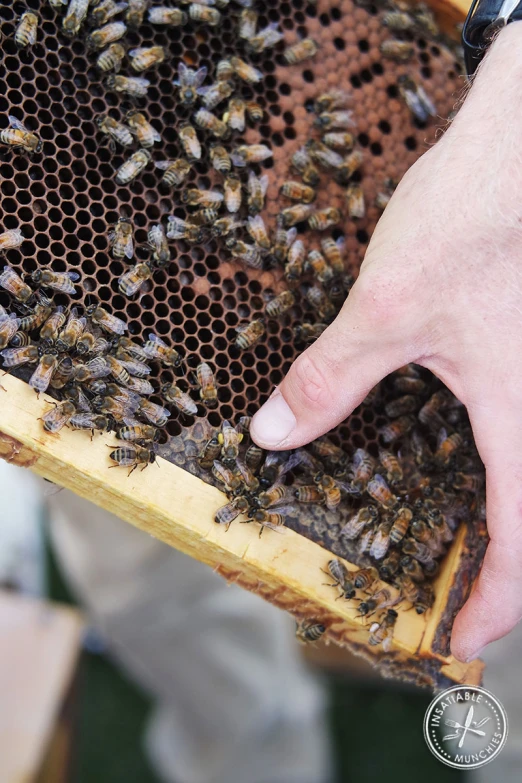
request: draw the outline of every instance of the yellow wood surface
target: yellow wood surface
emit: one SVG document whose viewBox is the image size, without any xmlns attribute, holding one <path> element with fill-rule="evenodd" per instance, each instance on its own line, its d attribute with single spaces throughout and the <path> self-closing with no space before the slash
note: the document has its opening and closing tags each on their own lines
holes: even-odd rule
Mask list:
<svg viewBox="0 0 522 783">
<path fill-rule="evenodd" d="M 0 782 L 5 783 L 30 783 L 36 779 L 45 756 L 62 702 L 71 682 L 79 654 L 83 624 L 79 612 L 70 608 L 42 602 L 8 593 L 0 592 Z"/>
<path fill-rule="evenodd" d="M 172 464 L 160 459 L 144 471 L 135 470 L 129 478 L 127 468 L 110 469 L 108 442 L 118 445 L 113 436 L 97 434 L 92 442 L 88 433 L 66 430 L 54 435 L 45 432 L 39 419 L 53 401 L 43 395 L 38 399 L 28 385 L 8 375 L 1 379 L 7 393 L 0 392 L 9 404 L 0 406 L 0 455 L 9 461 L 26 467 L 123 518 L 151 535 L 213 567 L 226 578 L 260 594 L 268 600 L 300 617 L 316 618 L 327 625 L 329 638 L 341 644 L 348 644 L 364 652 L 369 629 L 356 614 L 354 602 L 338 601 L 336 589 L 323 584 L 327 580 L 322 573 L 331 555 L 315 543 L 287 529 L 278 532 L 266 530 L 260 539 L 257 525 L 234 522 L 228 531 L 214 522 L 214 513 L 228 500 L 220 491 Z M 426 626 L 425 618 L 400 609 L 394 636 L 394 655 L 398 661 L 409 658 L 422 649 Z M 480 666 L 460 667 L 451 659 L 443 659 L 450 677 L 475 681 L 480 677 Z M 370 654 L 379 655 L 380 650 L 371 647 Z M 429 657 L 430 651 L 423 649 L 423 654 Z"/>
</svg>

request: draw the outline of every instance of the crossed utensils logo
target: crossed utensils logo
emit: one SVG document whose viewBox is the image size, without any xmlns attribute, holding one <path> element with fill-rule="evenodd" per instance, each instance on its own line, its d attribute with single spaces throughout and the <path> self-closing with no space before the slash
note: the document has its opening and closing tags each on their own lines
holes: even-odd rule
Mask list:
<svg viewBox="0 0 522 783">
<path fill-rule="evenodd" d="M 486 736 L 485 732 L 480 729 L 490 720 L 490 717 L 485 717 L 481 720 L 477 722 L 473 720 L 474 712 L 474 707 L 470 706 L 463 725 L 458 722 L 453 720 L 447 719 L 444 722 L 445 725 L 454 729 L 455 729 L 455 733 L 445 735 L 441 740 L 446 741 L 459 738 L 458 749 L 462 748 L 467 734 L 469 732 L 482 737 Z"/>
</svg>

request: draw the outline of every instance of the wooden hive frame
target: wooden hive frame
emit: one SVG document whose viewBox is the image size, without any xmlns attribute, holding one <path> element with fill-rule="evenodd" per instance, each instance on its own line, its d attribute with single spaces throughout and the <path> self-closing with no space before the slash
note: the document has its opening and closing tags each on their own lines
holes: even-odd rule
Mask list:
<svg viewBox="0 0 522 783">
<path fill-rule="evenodd" d="M 357 616 L 353 602 L 337 600 L 337 592 L 326 584 L 322 573 L 331 554 L 316 543 L 286 528 L 281 534 L 268 531 L 259 539 L 256 526 L 234 523 L 227 532 L 213 521 L 216 510 L 227 501 L 220 491 L 165 460 L 158 459 L 159 469 L 152 465 L 143 473 L 135 470 L 129 478 L 126 470 L 108 470 L 107 441 L 115 441 L 111 436 L 97 437 L 90 443 L 88 434 L 64 430 L 58 435 L 47 434 L 38 420 L 53 400 L 43 395 L 37 400 L 30 386 L 13 377 L 7 376 L 1 381 L 7 393 L 0 392 L 3 404 L 0 410 L 0 456 L 12 463 L 25 467 L 110 511 L 162 541 L 211 566 L 225 578 L 257 593 L 272 603 L 292 613 L 297 619 L 312 618 L 323 623 L 327 629 L 326 637 L 380 664 L 384 673 L 439 687 L 449 682 L 479 683 L 483 666 L 480 661 L 462 665 L 448 654 L 448 632 L 453 614 L 470 588 L 470 569 L 460 567 L 471 560 L 469 531 L 462 526 L 436 580 L 436 604 L 426 616 L 419 616 L 401 606 L 390 653 L 367 646 L 368 622 Z M 449 30 L 463 19 L 468 5 L 467 0 L 429 0 L 445 30 Z M 352 571 L 356 566 L 346 563 Z"/>
</svg>

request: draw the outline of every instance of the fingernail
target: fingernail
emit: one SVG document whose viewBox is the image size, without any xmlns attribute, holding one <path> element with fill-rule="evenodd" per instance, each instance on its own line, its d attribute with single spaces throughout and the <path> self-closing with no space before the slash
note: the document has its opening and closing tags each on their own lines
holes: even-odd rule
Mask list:
<svg viewBox="0 0 522 783">
<path fill-rule="evenodd" d="M 296 426 L 296 418 L 280 392 L 277 389 L 268 400 L 254 416 L 251 425 L 251 432 L 255 441 L 267 447 L 275 447 L 282 443 L 289 436 Z"/>
<path fill-rule="evenodd" d="M 469 663 L 474 660 L 480 657 L 485 648 L 485 646 L 483 646 L 476 651 L 472 654 L 467 656 L 466 661 L 466 663 Z"/>
</svg>

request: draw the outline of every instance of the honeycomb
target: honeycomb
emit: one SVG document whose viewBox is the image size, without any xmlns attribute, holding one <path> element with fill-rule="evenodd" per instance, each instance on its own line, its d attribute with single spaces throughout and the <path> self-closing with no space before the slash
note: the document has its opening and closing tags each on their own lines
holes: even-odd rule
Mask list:
<svg viewBox="0 0 522 783">
<path fill-rule="evenodd" d="M 61 15 L 48 4 L 27 0 L 27 7 L 41 14 L 37 43 L 30 49 L 17 50 L 13 38 L 18 8 L 2 4 L 0 11 L 4 56 L 0 69 L 0 122 L 4 128 L 11 113 L 43 139 L 43 153 L 30 158 L 4 151 L 0 169 L 0 224 L 3 230 L 22 228 L 26 238 L 20 250 L 7 251 L 7 262 L 26 276 L 39 267 L 80 272 L 82 282 L 75 295 L 54 294 L 54 303 L 88 305 L 97 301 L 128 323 L 130 334 L 144 339 L 151 330 L 180 349 L 190 370 L 203 360 L 214 366 L 219 393 L 219 405 L 211 412 L 198 405 L 198 418 L 173 411 L 159 448 L 161 455 L 208 480 L 194 460 L 199 445 L 226 419 L 236 422 L 240 416 L 253 414 L 280 381 L 304 346 L 294 343 L 293 327 L 315 316 L 303 296 L 285 316 L 268 321 L 266 336 L 249 350 L 241 351 L 234 345 L 236 325 L 263 315 L 267 298 L 287 287 L 280 269 L 247 269 L 216 239 L 194 245 L 181 241 L 170 243 L 172 262 L 167 269 L 157 270 L 133 300 L 121 295 L 117 281 L 128 267 L 108 254 L 108 229 L 121 217 L 131 218 L 135 227 L 136 257 L 146 259 L 147 228 L 170 214 L 188 217 L 179 194 L 160 185 L 161 173 L 150 167 L 128 186 L 117 186 L 113 175 L 124 159 L 122 152 L 111 153 L 97 129 L 96 117 L 106 113 L 121 121 L 130 106 L 106 86 L 82 35 L 70 41 L 61 34 Z M 350 88 L 358 147 L 364 153 L 364 164 L 353 180 L 361 182 L 367 206 L 366 218 L 346 221 L 332 231 L 333 238 L 345 237 L 347 267 L 356 275 L 380 213 L 373 201 L 387 177 L 396 181 L 435 140 L 457 102 L 462 86 L 461 64 L 451 47 L 406 33 L 403 37 L 415 47 L 412 61 L 402 65 L 382 58 L 378 47 L 391 33 L 382 24 L 377 6 L 359 7 L 349 0 L 340 3 L 266 0 L 260 13 L 259 27 L 277 21 L 286 41 L 250 61 L 265 74 L 260 84 L 240 86 L 243 99 L 254 99 L 265 109 L 262 123 L 245 131 L 245 143 L 264 143 L 272 149 L 273 157 L 253 169 L 269 176 L 265 219 L 272 228 L 282 204 L 278 191 L 289 173 L 289 157 L 311 136 L 313 98 L 330 87 Z M 145 74 L 151 83 L 147 98 L 137 104 L 163 138 L 152 153 L 155 160 L 176 159 L 182 155 L 176 129 L 190 118 L 193 110 L 180 105 L 173 83 L 180 60 L 191 67 L 207 66 L 211 78 L 217 61 L 238 53 L 235 11 L 229 6 L 218 29 L 189 23 L 179 28 L 158 28 L 146 23 L 126 34 L 125 43 L 132 47 L 162 45 L 170 55 L 165 63 Z M 377 452 L 377 429 L 388 422 L 381 405 L 360 407 L 331 434 L 335 444 Z M 414 120 L 399 97 L 397 78 L 406 72 L 422 85 L 437 107 L 438 119 L 425 125 Z M 337 516 L 320 508 L 301 513 L 292 526 L 335 552 L 339 523 Z M 310 35 L 321 47 L 315 59 L 296 66 L 285 66 L 282 54 L 284 47 Z M 185 186 L 207 188 L 215 181 L 206 146 L 202 160 L 194 165 Z M 329 178 L 318 194 L 317 207 L 342 205 L 342 189 Z M 156 380 L 173 381 L 173 372 L 154 366 Z M 176 381 L 185 392 L 191 388 L 187 373 L 179 374 Z M 8 306 L 10 297 L 0 291 L 0 304 Z"/>
</svg>

